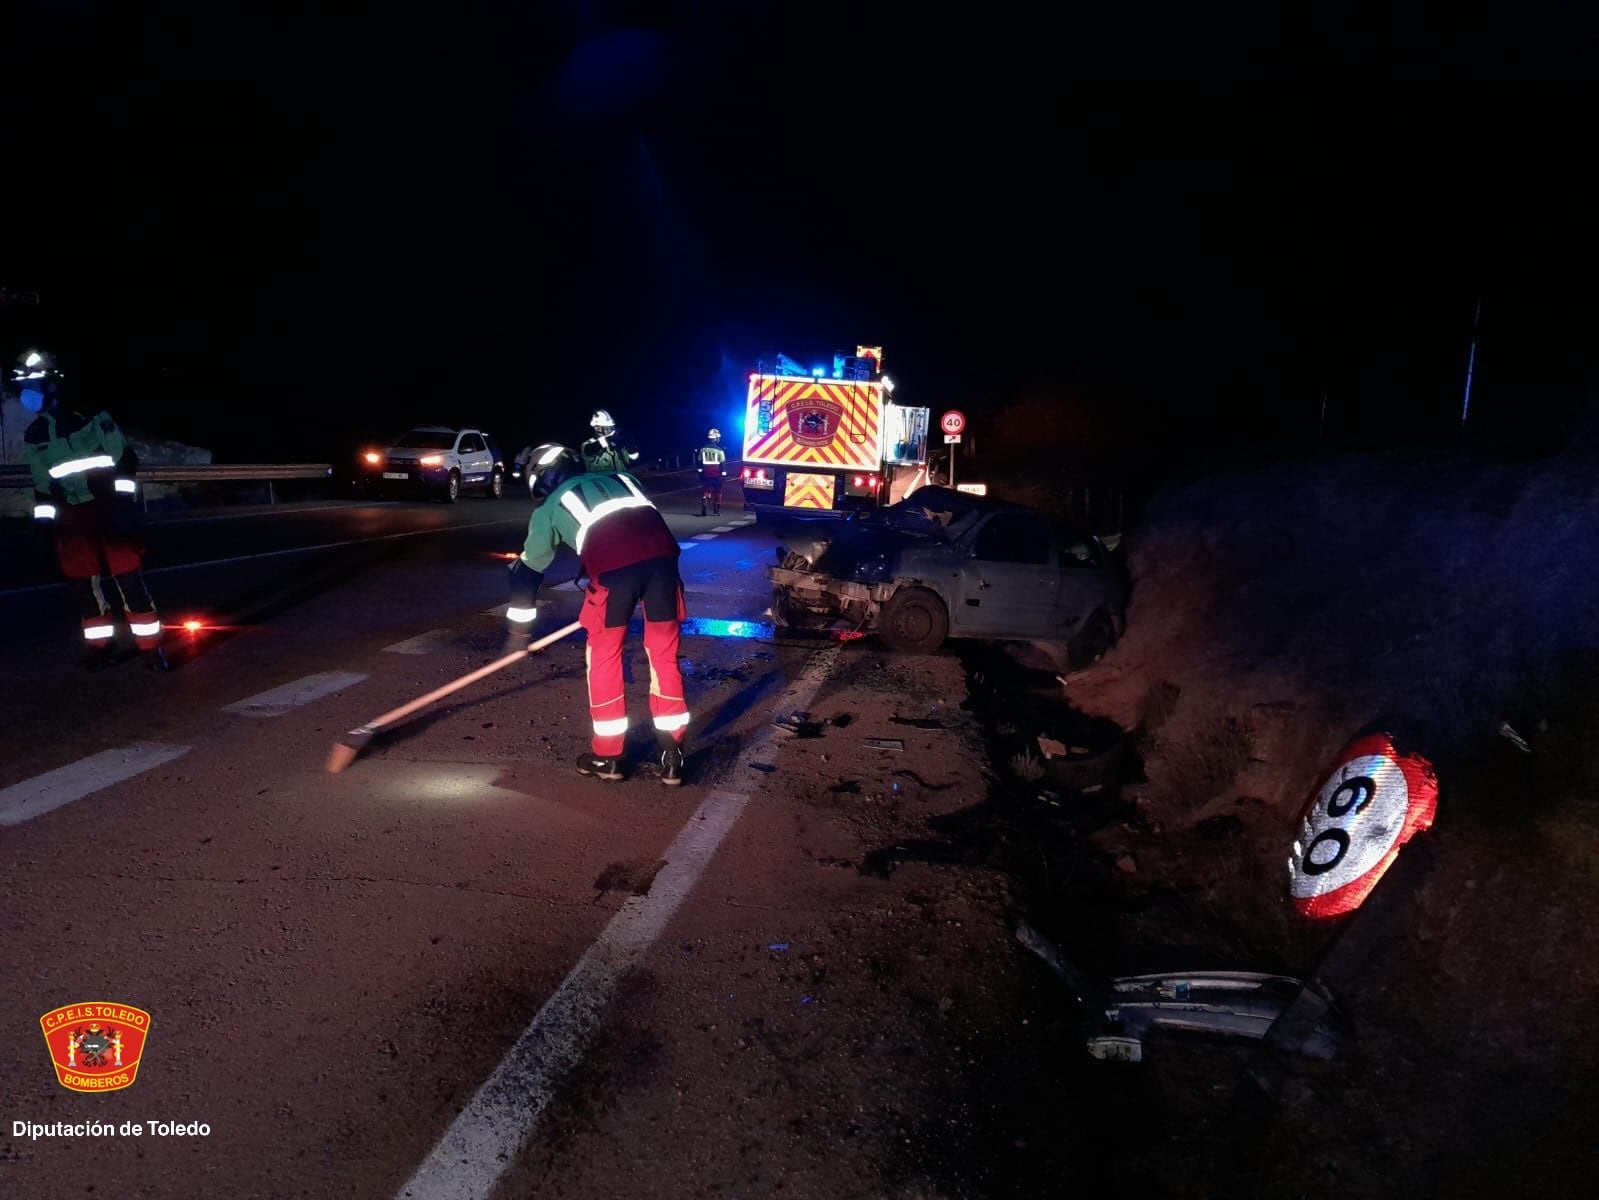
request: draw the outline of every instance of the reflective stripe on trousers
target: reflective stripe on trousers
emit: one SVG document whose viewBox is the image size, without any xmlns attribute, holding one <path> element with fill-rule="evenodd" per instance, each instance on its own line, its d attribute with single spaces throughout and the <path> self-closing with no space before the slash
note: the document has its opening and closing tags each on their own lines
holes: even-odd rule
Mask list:
<svg viewBox="0 0 1599 1200">
<path fill-rule="evenodd" d="M 603 623 L 608 590 L 592 581 L 579 617 L 588 637 L 586 657 L 591 720 L 593 724 L 592 753 L 599 758 L 617 757 L 623 752 L 628 724 L 622 660 L 627 626 L 608 627 Z M 691 718 L 686 703 L 678 655 L 680 635 L 678 621 L 644 621 L 644 647 L 649 662 L 651 686 L 649 702 L 654 726 L 659 736 L 681 745 Z"/>
</svg>

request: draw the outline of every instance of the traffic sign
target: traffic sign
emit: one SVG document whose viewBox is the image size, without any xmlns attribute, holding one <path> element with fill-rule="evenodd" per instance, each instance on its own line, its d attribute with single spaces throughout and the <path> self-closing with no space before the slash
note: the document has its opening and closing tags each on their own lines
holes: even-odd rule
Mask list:
<svg viewBox="0 0 1599 1200">
<path fill-rule="evenodd" d="M 962 434 L 950 434 L 946 433 L 944 436 L 944 444 L 957 444 L 962 442 Z"/>
<path fill-rule="evenodd" d="M 965 425 L 965 417 L 959 410 L 951 410 L 944 413 L 940 419 L 940 427 L 945 434 L 958 436 L 963 432 Z"/>
</svg>

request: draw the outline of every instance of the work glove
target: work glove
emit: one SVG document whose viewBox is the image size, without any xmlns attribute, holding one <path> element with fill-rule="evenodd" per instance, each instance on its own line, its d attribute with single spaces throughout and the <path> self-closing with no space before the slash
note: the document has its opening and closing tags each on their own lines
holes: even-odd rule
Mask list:
<svg viewBox="0 0 1599 1200">
<path fill-rule="evenodd" d="M 535 598 L 543 579 L 543 573 L 533 569 L 518 555 L 509 566 L 509 581 L 510 601 L 507 611 L 507 633 L 502 648 L 502 656 L 526 650 L 531 641 L 531 635 L 536 616 Z"/>
<path fill-rule="evenodd" d="M 508 574 L 509 598 L 511 608 L 525 610 L 530 614 L 533 610 L 536 596 L 544 577 L 543 572 L 532 569 L 519 554 L 510 564 Z"/>
</svg>

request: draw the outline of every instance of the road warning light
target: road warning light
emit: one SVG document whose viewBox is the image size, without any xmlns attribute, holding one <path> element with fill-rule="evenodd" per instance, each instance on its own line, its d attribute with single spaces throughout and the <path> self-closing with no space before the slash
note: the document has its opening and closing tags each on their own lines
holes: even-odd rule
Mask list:
<svg viewBox="0 0 1599 1200">
<path fill-rule="evenodd" d="M 194 633 L 198 632 L 203 628 L 203 624 L 199 620 L 193 619 L 188 619 L 183 622 L 182 626 L 184 630 L 190 633 Z"/>
</svg>

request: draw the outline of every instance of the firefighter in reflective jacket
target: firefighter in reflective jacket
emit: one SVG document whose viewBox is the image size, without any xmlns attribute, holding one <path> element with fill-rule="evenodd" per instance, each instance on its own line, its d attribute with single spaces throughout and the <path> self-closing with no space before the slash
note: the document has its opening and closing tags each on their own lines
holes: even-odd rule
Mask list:
<svg viewBox="0 0 1599 1200">
<path fill-rule="evenodd" d="M 34 478 L 36 523 L 53 529 L 56 558 L 78 599 L 89 664 L 100 663 L 114 643 L 116 616 L 107 597 L 106 580 L 111 581 L 137 648 L 152 651 L 160 647 L 163 628 L 140 571 L 144 547 L 134 528 L 137 458 L 114 419 L 104 410 L 91 417 L 63 406 L 63 374 L 52 354 L 32 349 L 21 356 L 11 378 L 23 408 L 37 415 L 24 432 L 24 457 Z"/>
<path fill-rule="evenodd" d="M 591 473 L 629 472 L 640 456 L 636 448 L 624 444 L 617 436 L 616 424 L 607 410 L 599 409 L 592 414 L 590 421 L 593 437 L 583 442 L 579 450 L 584 468 Z"/>
<path fill-rule="evenodd" d="M 713 506 L 712 513 L 719 516 L 724 465 L 727 457 L 721 445 L 720 429 L 712 428 L 707 433 L 707 444 L 696 452 L 702 483 L 702 517 L 708 515 L 706 510 L 708 501 Z"/>
<path fill-rule="evenodd" d="M 635 610 L 642 601 L 644 612 L 644 646 L 650 669 L 650 709 L 660 750 L 660 779 L 667 785 L 681 784 L 683 760 L 681 748 L 690 719 L 678 659 L 680 624 L 686 613 L 678 566 L 680 547 L 662 516 L 630 474 L 585 472 L 577 454 L 553 442 L 537 448 L 530 466 L 532 495 L 539 503 L 531 517 L 523 551 L 511 565 L 507 649 L 528 645 L 536 612 L 535 596 L 559 546 L 565 544 L 578 554 L 587 583 L 579 619 L 587 635 L 587 678 L 592 729 L 591 750 L 578 758 L 578 772 L 610 781 L 624 778 L 622 759 L 628 722 L 622 665 L 625 632 Z"/>
</svg>

